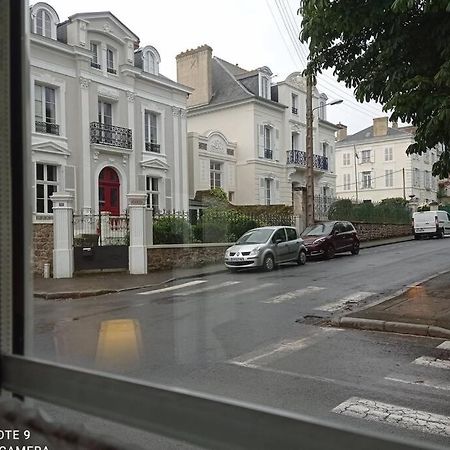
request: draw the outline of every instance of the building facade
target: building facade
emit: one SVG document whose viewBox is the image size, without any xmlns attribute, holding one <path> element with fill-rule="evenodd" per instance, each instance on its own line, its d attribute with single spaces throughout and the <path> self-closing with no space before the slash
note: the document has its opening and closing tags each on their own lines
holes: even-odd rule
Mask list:
<svg viewBox="0 0 450 450">
<path fill-rule="evenodd" d="M 336 163 L 337 183 L 336 192 L 339 197 L 355 200 L 369 200 L 377 202 L 387 198 L 401 197 L 409 200 L 413 198 L 420 203 L 428 203 L 437 199 L 438 179 L 432 176 L 432 167 L 439 157 L 439 149 L 434 148 L 421 155 L 407 155 L 406 151 L 409 145 L 414 142 L 414 127 L 399 127 L 395 124 L 389 128 L 387 117 L 373 119 L 373 125 L 355 134 L 347 136 L 346 127 L 342 126 L 338 133 L 338 140 L 336 144 Z"/>
<path fill-rule="evenodd" d="M 33 211 L 36 220 L 52 219 L 51 195 L 58 190 L 73 193 L 76 212 L 91 212 L 108 211 L 112 214 L 122 214 L 127 206 L 126 196 L 128 192 L 143 191 L 148 192 L 148 206 L 158 209 L 186 209 L 188 205 L 186 102 L 190 89 L 159 74 L 160 55 L 153 46 L 139 47 L 139 38 L 110 12 L 76 14 L 61 23 L 55 10 L 48 3 L 38 3 L 31 7 L 30 63 L 33 182 Z"/>
<path fill-rule="evenodd" d="M 188 132 L 203 139 L 190 139 L 189 144 L 190 165 L 192 169 L 190 180 L 190 199 L 199 188 L 222 187 L 234 204 L 279 204 L 292 205 L 295 192 L 306 188 L 306 119 L 305 115 L 306 87 L 304 79 L 297 73 L 291 75 L 283 82 L 273 85 L 271 81 L 273 74 L 267 66 L 250 71 L 213 56 L 211 47 L 206 45 L 177 55 L 177 77 L 179 82 L 192 87 L 194 91 L 188 101 Z M 317 190 L 329 189 L 330 194 L 334 192 L 335 181 L 334 168 L 334 133 L 338 128 L 325 120 L 326 98 L 315 89 L 313 103 L 321 113 L 314 117 L 314 159 Z M 214 136 L 220 136 L 219 140 L 205 141 Z"/>
</svg>

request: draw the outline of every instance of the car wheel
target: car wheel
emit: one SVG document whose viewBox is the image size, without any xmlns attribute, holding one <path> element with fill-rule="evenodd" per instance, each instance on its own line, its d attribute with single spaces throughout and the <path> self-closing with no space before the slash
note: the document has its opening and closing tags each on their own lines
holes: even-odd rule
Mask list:
<svg viewBox="0 0 450 450">
<path fill-rule="evenodd" d="M 358 255 L 360 251 L 360 247 L 359 243 L 354 243 L 353 247 L 351 251 L 351 254 L 354 255 Z"/>
<path fill-rule="evenodd" d="M 264 258 L 263 265 L 263 270 L 269 272 L 275 269 L 275 264 L 274 259 L 272 255 L 268 255 Z"/>
<path fill-rule="evenodd" d="M 297 264 L 300 265 L 304 265 L 306 262 L 306 252 L 302 250 L 301 252 L 300 250 L 297 260 Z"/>
<path fill-rule="evenodd" d="M 421 240 L 421 237 L 423 236 L 416 234 L 414 234 L 414 239 L 417 240 Z"/>
<path fill-rule="evenodd" d="M 332 259 L 335 255 L 335 248 L 331 245 L 329 245 L 326 249 L 324 255 L 326 260 L 327 259 Z"/>
</svg>

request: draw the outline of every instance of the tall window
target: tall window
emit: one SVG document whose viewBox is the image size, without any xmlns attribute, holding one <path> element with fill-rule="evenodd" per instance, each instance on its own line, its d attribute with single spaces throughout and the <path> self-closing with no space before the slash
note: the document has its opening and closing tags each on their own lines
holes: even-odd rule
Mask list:
<svg viewBox="0 0 450 450">
<path fill-rule="evenodd" d="M 292 132 L 291 142 L 292 140 L 292 145 L 291 149 L 294 150 L 299 150 L 299 134 L 294 132 L 293 134 Z"/>
<path fill-rule="evenodd" d="M 344 153 L 343 156 L 343 165 L 345 166 L 349 166 L 351 165 L 350 158 L 350 153 Z"/>
<path fill-rule="evenodd" d="M 271 129 L 269 126 L 265 126 L 264 129 L 264 157 L 267 159 L 272 159 L 273 157 L 272 145 L 271 138 Z"/>
<path fill-rule="evenodd" d="M 154 211 L 159 210 L 160 206 L 159 195 L 160 197 L 160 189 L 159 191 L 160 185 L 159 178 L 148 176 L 146 178 L 147 206 L 149 208 L 153 208 Z"/>
<path fill-rule="evenodd" d="M 298 114 L 298 95 L 292 93 L 292 113 L 296 115 Z"/>
<path fill-rule="evenodd" d="M 324 157 L 328 157 L 328 144 L 326 142 L 322 142 L 324 143 L 321 143 L 322 151 L 322 156 Z"/>
<path fill-rule="evenodd" d="M 145 150 L 160 153 L 160 145 L 158 141 L 158 116 L 155 112 L 145 111 Z"/>
<path fill-rule="evenodd" d="M 91 59 L 91 66 L 100 70 L 101 66 L 99 62 L 99 59 L 98 54 L 99 56 L 98 48 L 98 44 L 96 43 L 91 42 L 90 45 L 90 49 L 92 54 Z"/>
<path fill-rule="evenodd" d="M 271 191 L 272 181 L 270 178 L 266 178 L 265 181 L 265 190 L 264 188 L 265 194 L 265 204 L 267 205 L 271 205 Z"/>
<path fill-rule="evenodd" d="M 53 204 L 50 198 L 53 193 L 57 191 L 58 182 L 57 181 L 57 166 L 55 165 L 37 163 L 36 166 L 36 213 L 40 213 L 49 214 L 53 212 Z"/>
<path fill-rule="evenodd" d="M 385 161 L 392 161 L 393 159 L 393 151 L 392 147 L 387 147 L 389 148 L 385 148 Z"/>
<path fill-rule="evenodd" d="M 361 163 L 370 163 L 371 161 L 371 150 L 363 150 L 361 153 Z"/>
<path fill-rule="evenodd" d="M 210 186 L 211 188 L 222 187 L 221 184 L 221 164 L 217 162 L 210 161 Z"/>
<path fill-rule="evenodd" d="M 116 74 L 117 72 L 115 68 L 114 59 L 114 52 L 112 49 L 108 48 L 107 51 L 107 72 L 109 73 Z"/>
<path fill-rule="evenodd" d="M 59 127 L 56 123 L 56 92 L 54 88 L 37 84 L 35 86 L 35 128 L 37 132 L 49 133 L 59 135 Z"/>
<path fill-rule="evenodd" d="M 388 187 L 393 187 L 393 170 L 391 169 L 387 170 L 385 170 L 385 186 Z"/>
<path fill-rule="evenodd" d="M 157 70 L 157 64 L 155 55 L 150 51 L 147 51 L 146 53 L 144 65 L 145 71 L 150 72 L 148 73 L 156 74 Z"/>
<path fill-rule="evenodd" d="M 370 171 L 364 171 L 366 172 L 362 172 L 362 186 L 361 184 L 362 189 L 370 189 L 372 186 L 372 175 Z"/>
<path fill-rule="evenodd" d="M 351 175 L 349 174 L 344 174 L 343 179 L 343 189 L 346 190 L 350 190 L 351 188 Z"/>
<path fill-rule="evenodd" d="M 102 124 L 111 126 L 112 124 L 112 104 L 107 102 L 101 101 L 99 99 L 98 104 L 98 122 Z"/>
<path fill-rule="evenodd" d="M 318 113 L 320 119 L 325 120 L 326 118 L 326 102 L 323 100 L 321 100 L 320 103 L 320 105 Z"/>
<path fill-rule="evenodd" d="M 270 80 L 268 77 L 264 76 L 261 75 L 260 82 L 261 82 L 260 89 L 260 93 L 261 97 L 268 99 L 271 99 L 271 95 L 270 88 L 271 88 L 270 84 Z"/>
<path fill-rule="evenodd" d="M 42 36 L 49 37 L 50 39 L 51 35 L 51 28 L 52 24 L 51 17 L 48 11 L 47 11 L 43 9 L 39 9 L 37 12 L 36 17 L 36 33 Z"/>
<path fill-rule="evenodd" d="M 420 187 L 420 172 L 418 168 L 414 168 L 413 173 L 413 185 L 416 187 Z"/>
</svg>

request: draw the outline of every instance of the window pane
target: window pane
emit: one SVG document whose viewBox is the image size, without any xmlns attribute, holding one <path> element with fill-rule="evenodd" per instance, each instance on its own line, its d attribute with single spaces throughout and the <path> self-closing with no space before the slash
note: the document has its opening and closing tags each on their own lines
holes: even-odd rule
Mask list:
<svg viewBox="0 0 450 450">
<path fill-rule="evenodd" d="M 39 180 L 44 180 L 44 165 L 42 164 L 36 164 L 36 179 Z"/>
<path fill-rule="evenodd" d="M 50 16 L 48 12 L 44 11 L 45 28 L 44 32 L 44 36 L 49 37 L 51 37 L 51 20 Z"/>
<path fill-rule="evenodd" d="M 37 199 L 36 206 L 36 212 L 39 213 L 44 213 L 44 199 Z"/>
<path fill-rule="evenodd" d="M 47 165 L 47 180 L 50 181 L 57 181 L 57 167 L 52 165 Z"/>
<path fill-rule="evenodd" d="M 44 11 L 43 10 L 39 10 L 37 13 L 36 20 L 36 33 L 40 35 L 43 35 L 43 15 Z"/>
<path fill-rule="evenodd" d="M 36 187 L 36 197 L 39 199 L 43 199 L 44 197 L 44 185 L 42 184 L 37 184 Z"/>
</svg>

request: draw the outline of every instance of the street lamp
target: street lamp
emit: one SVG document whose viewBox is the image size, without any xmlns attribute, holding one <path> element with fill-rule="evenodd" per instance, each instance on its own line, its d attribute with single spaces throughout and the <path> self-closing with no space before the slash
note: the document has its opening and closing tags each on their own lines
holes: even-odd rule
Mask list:
<svg viewBox="0 0 450 450">
<path fill-rule="evenodd" d="M 306 225 L 309 226 L 314 224 L 314 178 L 313 155 L 313 113 L 315 110 L 328 105 L 334 105 L 342 103 L 342 99 L 337 100 L 312 108 L 312 76 L 308 74 L 307 79 L 306 106 L 306 156 L 307 170 L 306 197 L 307 195 L 306 210 L 307 214 L 306 221 Z"/>
</svg>

